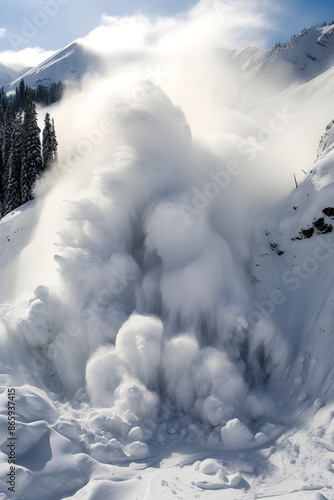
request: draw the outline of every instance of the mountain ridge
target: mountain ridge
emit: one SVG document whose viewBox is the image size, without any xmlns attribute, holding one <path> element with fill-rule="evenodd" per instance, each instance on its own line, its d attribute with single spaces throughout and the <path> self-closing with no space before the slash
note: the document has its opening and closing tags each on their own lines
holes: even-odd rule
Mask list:
<svg viewBox="0 0 334 500">
<path fill-rule="evenodd" d="M 333 66 L 334 62 L 334 25 L 324 26 L 313 26 L 308 29 L 304 30 L 298 35 L 290 37 L 288 41 L 269 50 L 258 49 L 253 47 L 245 47 L 241 49 L 222 49 L 221 54 L 222 59 L 228 61 L 242 73 L 244 80 L 250 84 L 254 81 L 259 74 L 266 79 L 275 81 L 279 86 L 284 87 L 290 82 L 307 82 L 315 78 Z"/>
<path fill-rule="evenodd" d="M 226 61 L 240 72 L 245 83 L 251 84 L 259 74 L 283 87 L 288 83 L 309 81 L 315 78 L 328 69 L 334 64 L 334 25 L 313 26 L 292 37 L 286 42 L 268 50 L 260 49 L 253 47 L 246 47 L 239 49 L 232 49 L 224 48 L 218 49 L 222 61 Z M 93 71 L 103 71 L 103 61 L 96 52 L 91 52 L 79 41 L 75 41 L 58 51 L 52 56 L 33 68 L 16 77 L 5 67 L 0 66 L 0 84 L 5 85 L 7 91 L 13 89 L 18 85 L 21 78 L 31 87 L 36 87 L 40 84 L 48 86 L 59 81 L 66 83 L 78 84 L 87 73 Z"/>
<path fill-rule="evenodd" d="M 66 84 L 79 84 L 87 73 L 98 70 L 101 65 L 98 55 L 94 54 L 87 49 L 80 43 L 76 41 L 68 45 L 35 67 L 28 70 L 12 81 L 4 82 L 0 80 L 2 84 L 5 84 L 5 90 L 9 91 L 14 89 L 18 86 L 21 79 L 24 79 L 26 85 L 34 88 L 40 85 L 49 86 L 60 81 Z"/>
</svg>

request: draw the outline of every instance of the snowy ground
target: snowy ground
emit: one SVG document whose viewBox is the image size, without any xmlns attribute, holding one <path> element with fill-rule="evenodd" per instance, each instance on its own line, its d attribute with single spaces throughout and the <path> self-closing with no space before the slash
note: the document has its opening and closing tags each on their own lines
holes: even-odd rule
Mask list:
<svg viewBox="0 0 334 500">
<path fill-rule="evenodd" d="M 178 424 L 168 424 L 169 429 L 163 433 L 165 445 L 154 445 L 144 459 L 120 461 L 117 443 L 112 441 L 99 450 L 97 446 L 87 454 L 87 444 L 101 439 L 100 434 L 87 431 L 80 420 L 88 421 L 92 409 L 86 409 L 84 419 L 82 411 L 65 406 L 57 408 L 44 393 L 25 384 L 17 389 L 18 424 L 17 428 L 18 446 L 16 480 L 19 487 L 16 494 L 7 496 L 3 494 L 1 498 L 33 499 L 37 498 L 50 499 L 70 498 L 77 499 L 131 499 L 178 498 L 183 500 L 195 498 L 222 499 L 278 498 L 295 499 L 333 499 L 333 412 L 329 409 L 312 409 L 305 417 L 308 427 L 296 428 L 297 421 L 280 429 L 280 435 L 264 445 L 245 450 L 240 433 L 234 436 L 233 448 L 240 440 L 240 449 L 229 449 L 219 446 L 190 445 L 172 438 L 177 435 Z M 8 468 L 5 458 L 6 450 L 2 444 L 3 455 L 2 472 L 4 478 Z M 7 400 L 6 390 L 1 402 L 5 414 Z M 7 490 L 5 480 L 2 479 L 2 492 Z M 139 450 L 135 442 L 132 450 L 136 455 Z M 1 423 L 2 430 L 7 426 L 3 416 Z M 190 435 L 196 429 L 188 429 Z"/>
</svg>

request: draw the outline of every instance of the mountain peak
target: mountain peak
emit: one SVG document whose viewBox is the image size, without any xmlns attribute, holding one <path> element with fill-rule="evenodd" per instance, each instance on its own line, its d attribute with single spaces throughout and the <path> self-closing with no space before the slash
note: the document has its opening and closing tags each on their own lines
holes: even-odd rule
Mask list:
<svg viewBox="0 0 334 500">
<path fill-rule="evenodd" d="M 90 71 L 98 69 L 98 57 L 90 52 L 80 43 L 76 41 L 57 52 L 52 56 L 16 79 L 9 85 L 9 89 L 15 89 L 22 77 L 26 84 L 31 87 L 35 87 L 39 85 L 49 86 L 60 81 L 64 83 L 79 83 L 84 76 Z"/>
<path fill-rule="evenodd" d="M 334 63 L 334 25 L 323 26 L 311 26 L 310 28 L 302 30 L 301 34 L 292 36 L 288 41 L 282 44 L 278 44 L 270 51 L 269 58 L 276 58 L 281 61 L 290 64 L 292 67 L 295 66 L 295 73 L 298 72 L 301 80 L 309 81 L 328 69 Z"/>
<path fill-rule="evenodd" d="M 252 47 L 247 47 L 236 50 L 221 50 L 220 54 L 225 61 L 239 72 L 244 84 L 253 85 L 259 76 L 262 82 L 268 81 L 273 83 L 276 89 L 281 87 L 282 90 L 293 83 L 304 83 L 312 80 L 328 70 L 334 64 L 334 25 L 321 25 L 303 29 L 299 35 L 294 35 L 284 43 L 278 43 L 270 50 L 265 50 Z"/>
</svg>

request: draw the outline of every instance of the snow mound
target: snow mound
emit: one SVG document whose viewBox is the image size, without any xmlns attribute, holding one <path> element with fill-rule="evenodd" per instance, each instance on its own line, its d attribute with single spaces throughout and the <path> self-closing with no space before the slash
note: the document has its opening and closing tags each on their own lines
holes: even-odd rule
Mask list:
<svg viewBox="0 0 334 500">
<path fill-rule="evenodd" d="M 241 422 L 238 418 L 231 420 L 222 428 L 221 433 L 222 438 L 223 442 L 227 447 L 237 449 L 243 448 L 247 448 L 252 442 L 254 437 L 246 425 Z"/>
</svg>

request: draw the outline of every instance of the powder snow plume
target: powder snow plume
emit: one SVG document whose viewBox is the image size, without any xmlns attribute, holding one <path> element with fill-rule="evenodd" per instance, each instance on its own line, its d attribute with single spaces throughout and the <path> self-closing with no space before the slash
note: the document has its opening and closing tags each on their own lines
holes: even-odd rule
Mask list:
<svg viewBox="0 0 334 500">
<path fill-rule="evenodd" d="M 60 161 L 36 187 L 37 205 L 29 208 L 34 214 L 31 235 L 3 275 L 7 288 L 7 305 L 3 307 L 3 339 L 20 345 L 21 376 L 26 382 L 49 391 L 71 404 L 85 404 L 94 409 L 88 427 L 103 429 L 108 417 L 111 435 L 119 441 L 119 456 L 135 435 L 138 444 L 132 454 L 145 455 L 149 440 L 165 419 L 179 419 L 181 430 L 196 421 L 203 424 L 203 442 L 209 434 L 211 444 L 224 443 L 231 447 L 241 439 L 244 447 L 262 442 L 263 435 L 253 422 L 278 422 L 276 392 L 270 389 L 289 373 L 291 360 L 284 335 L 274 317 L 252 326 L 247 319 L 255 306 L 249 268 L 254 218 L 265 211 L 269 203 L 292 190 L 292 173 L 314 162 L 317 138 L 332 117 L 334 98 L 329 89 L 314 94 L 313 99 L 293 85 L 284 93 L 274 93 L 275 82 L 269 81 L 244 90 L 241 98 L 237 70 L 216 50 L 229 44 L 262 43 L 269 26 L 257 3 L 234 2 L 244 13 L 234 25 L 232 5 L 225 4 L 225 17 L 217 9 L 219 2 L 202 2 L 187 14 L 175 19 L 149 19 L 142 16 L 104 19 L 103 25 L 79 42 L 105 61 L 104 77 L 89 76 L 79 91 L 69 91 L 64 100 L 53 108 L 61 149 Z M 240 28 L 248 21 L 247 41 L 240 37 Z M 266 361 L 249 358 L 260 348 Z M 91 449 L 92 456 L 105 457 L 102 452 Z M 293 154 L 290 150 L 291 140 L 295 146 Z"/>
</svg>

